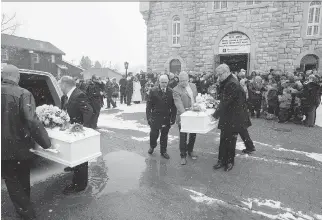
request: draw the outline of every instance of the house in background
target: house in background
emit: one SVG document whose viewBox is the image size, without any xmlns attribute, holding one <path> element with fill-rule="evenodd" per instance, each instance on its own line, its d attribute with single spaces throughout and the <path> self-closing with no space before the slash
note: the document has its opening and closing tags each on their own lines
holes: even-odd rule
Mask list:
<svg viewBox="0 0 322 220">
<path fill-rule="evenodd" d="M 121 78 L 122 78 L 122 74 L 115 71 L 109 68 L 90 68 L 92 69 L 85 70 L 85 71 L 81 73 L 84 79 L 84 80 L 91 79 L 92 76 L 95 75 L 103 79 L 106 79 L 104 78 L 109 77 L 111 79 L 115 77 L 118 83 Z"/>
<path fill-rule="evenodd" d="M 1 34 L 1 63 L 5 63 L 14 65 L 21 69 L 26 69 L 42 71 L 51 73 L 54 77 L 59 78 L 63 75 L 69 75 L 79 77 L 81 77 L 80 73 L 84 71 L 83 69 L 63 60 L 62 56 L 66 54 L 61 50 L 52 44 L 48 42 L 26 38 L 15 36 L 13 35 Z"/>
<path fill-rule="evenodd" d="M 83 79 L 82 72 L 86 70 L 74 64 L 64 60 L 62 60 L 60 64 L 56 64 L 59 66 L 58 72 L 58 76 L 62 76 L 66 75 L 74 77 L 81 79 Z"/>
</svg>

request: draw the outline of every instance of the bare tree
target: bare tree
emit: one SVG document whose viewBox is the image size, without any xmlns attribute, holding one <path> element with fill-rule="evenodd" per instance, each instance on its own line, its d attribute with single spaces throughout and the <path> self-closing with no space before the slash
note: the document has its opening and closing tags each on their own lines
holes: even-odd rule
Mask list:
<svg viewBox="0 0 322 220">
<path fill-rule="evenodd" d="M 21 24 L 15 21 L 16 15 L 16 13 L 15 13 L 11 16 L 10 16 L 6 14 L 2 13 L 1 28 L 1 33 L 3 33 L 14 34 L 14 33 L 16 30 Z"/>
</svg>

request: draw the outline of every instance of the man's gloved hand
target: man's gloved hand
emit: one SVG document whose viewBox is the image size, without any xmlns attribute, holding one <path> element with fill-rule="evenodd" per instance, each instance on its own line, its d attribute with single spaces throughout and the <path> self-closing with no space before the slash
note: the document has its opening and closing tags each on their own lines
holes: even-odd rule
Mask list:
<svg viewBox="0 0 322 220">
<path fill-rule="evenodd" d="M 175 124 L 175 119 L 174 121 L 170 121 L 170 124 L 171 126 Z"/>
</svg>

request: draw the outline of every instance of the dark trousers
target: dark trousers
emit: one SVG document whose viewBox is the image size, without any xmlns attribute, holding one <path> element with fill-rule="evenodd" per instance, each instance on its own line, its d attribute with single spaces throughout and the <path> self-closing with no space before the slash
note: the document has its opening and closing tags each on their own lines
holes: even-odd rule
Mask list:
<svg viewBox="0 0 322 220">
<path fill-rule="evenodd" d="M 154 149 L 157 145 L 157 140 L 161 132 L 160 141 L 160 152 L 163 153 L 167 152 L 168 132 L 169 133 L 170 126 L 168 125 L 160 128 L 154 127 L 156 126 L 151 126 L 150 135 L 150 147 Z"/>
<path fill-rule="evenodd" d="M 92 124 L 92 128 L 97 128 L 97 124 L 100 113 L 101 108 L 99 106 L 95 106 L 95 108 L 93 105 L 93 109 Z"/>
<path fill-rule="evenodd" d="M 261 105 L 261 100 L 254 99 L 256 100 L 250 100 L 249 103 L 249 109 L 252 116 L 255 116 L 255 111 L 256 113 L 256 117 L 260 117 Z"/>
<path fill-rule="evenodd" d="M 127 92 L 126 95 L 127 106 L 128 105 L 130 105 L 132 100 L 132 93 L 131 92 Z"/>
<path fill-rule="evenodd" d="M 278 108 L 275 106 L 268 106 L 268 113 L 270 114 L 274 114 L 272 115 L 278 116 Z"/>
<path fill-rule="evenodd" d="M 124 103 L 128 103 L 126 101 L 126 92 L 124 91 L 125 92 L 121 91 L 120 94 L 120 102 L 122 105 L 124 100 Z"/>
<path fill-rule="evenodd" d="M 229 163 L 234 163 L 235 154 L 236 144 L 237 140 L 238 132 L 233 132 L 229 130 L 222 129 L 221 132 L 220 137 L 220 141 L 218 158 L 221 162 L 221 163 L 225 165 Z"/>
<path fill-rule="evenodd" d="M 242 128 L 239 132 L 239 134 L 245 145 L 246 149 L 247 150 L 251 150 L 255 149 L 255 147 L 251 138 L 250 137 L 249 133 L 247 128 Z"/>
<path fill-rule="evenodd" d="M 88 181 L 88 162 L 86 162 L 74 167 L 73 169 L 74 173 L 73 177 L 72 182 L 75 186 L 81 189 L 82 189 L 86 188 Z"/>
<path fill-rule="evenodd" d="M 187 156 L 187 152 L 189 153 L 193 152 L 193 150 L 196 138 L 196 133 L 190 133 L 189 136 L 189 140 L 187 144 L 187 142 L 188 134 L 186 133 L 180 132 L 180 145 L 179 143 L 180 150 L 180 154 L 181 158 L 185 158 Z M 181 130 L 181 126 L 179 123 L 179 131 Z"/>
<path fill-rule="evenodd" d="M 290 109 L 282 108 L 281 109 L 280 107 L 278 116 L 279 122 L 285 122 L 289 120 L 290 118 Z"/>
<path fill-rule="evenodd" d="M 116 107 L 116 104 L 112 98 L 111 94 L 110 96 L 109 94 L 106 99 L 107 99 L 107 108 L 110 108 L 111 107 L 111 103 L 113 107 Z"/>
<path fill-rule="evenodd" d="M 4 180 L 10 197 L 12 202 L 16 209 L 19 214 L 26 218 L 30 218 L 35 216 L 35 212 L 30 201 L 30 160 L 1 160 L 1 175 Z"/>
<path fill-rule="evenodd" d="M 306 117 L 304 123 L 308 126 L 312 126 L 310 127 L 314 126 L 316 118 L 316 106 L 311 106 L 313 107 L 305 107 L 303 108 L 303 112 Z"/>
</svg>

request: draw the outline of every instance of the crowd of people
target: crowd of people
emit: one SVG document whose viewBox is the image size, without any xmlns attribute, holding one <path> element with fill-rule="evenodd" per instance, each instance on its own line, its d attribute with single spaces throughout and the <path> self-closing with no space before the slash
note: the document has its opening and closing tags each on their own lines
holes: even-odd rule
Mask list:
<svg viewBox="0 0 322 220">
<path fill-rule="evenodd" d="M 277 119 L 279 123 L 284 123 L 290 121 L 298 124 L 302 122 L 305 126 L 314 127 L 316 116 L 316 110 L 320 104 L 322 91 L 321 87 L 322 83 L 322 79 L 316 70 L 308 70 L 305 74 L 296 70 L 294 73 L 271 69 L 269 73 L 262 73 L 252 72 L 248 78 L 246 75 L 246 71 L 242 70 L 238 73 L 234 73 L 234 75 L 240 82 L 246 94 L 248 102 L 248 109 L 251 115 L 258 118 L 262 116 L 269 120 Z"/>
<path fill-rule="evenodd" d="M 263 117 L 269 120 L 278 120 L 279 123 L 284 123 L 290 121 L 297 124 L 304 123 L 304 125 L 310 127 L 314 126 L 316 110 L 321 100 L 322 88 L 321 90 L 322 78 L 315 69 L 306 71 L 305 73 L 298 70 L 292 73 L 272 69 L 268 72 L 253 71 L 251 74 L 247 75 L 245 70 L 242 69 L 238 72 L 231 72 L 238 79 L 246 94 L 248 109 L 251 116 L 259 118 Z M 106 108 L 116 107 L 116 100 L 119 99 L 121 104 L 125 103 L 128 105 L 145 102 L 148 95 L 152 88 L 159 85 L 159 78 L 162 73 L 141 73 L 134 74 L 129 72 L 128 76 L 124 76 L 117 82 L 115 78 L 110 79 L 107 77 L 103 79 L 93 76 L 91 80 L 84 82 L 84 80 L 78 80 L 77 86 L 92 98 L 97 93 L 100 97 L 100 109 L 103 105 L 103 100 L 105 97 L 107 105 Z M 208 93 L 218 99 L 219 83 L 216 77 L 210 77 L 206 72 L 198 74 L 188 74 L 189 78 L 189 82 L 195 84 L 198 93 L 204 94 Z M 168 86 L 172 89 L 178 85 L 179 79 L 177 74 L 170 73 L 166 73 L 169 79 Z M 95 93 L 95 90 L 100 90 L 100 92 Z M 88 90 L 89 84 L 92 89 Z"/>
</svg>

